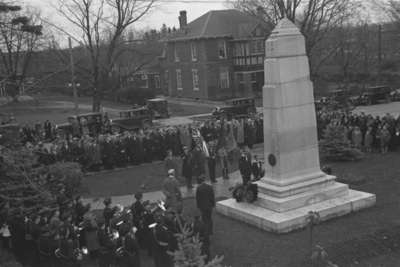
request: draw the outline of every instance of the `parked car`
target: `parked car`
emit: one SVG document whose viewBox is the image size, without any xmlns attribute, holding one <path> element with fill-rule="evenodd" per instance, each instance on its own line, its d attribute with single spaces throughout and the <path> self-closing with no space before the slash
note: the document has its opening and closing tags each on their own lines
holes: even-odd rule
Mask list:
<svg viewBox="0 0 400 267">
<path fill-rule="evenodd" d="M 213 116 L 237 116 L 246 115 L 254 113 L 256 113 L 255 100 L 254 98 L 236 98 L 238 99 L 233 99 L 226 101 L 225 106 L 221 107 L 216 107 L 214 111 L 212 113 Z"/>
<path fill-rule="evenodd" d="M 138 108 L 129 110 L 124 110 L 119 112 L 119 116 L 118 118 L 114 118 L 111 120 L 112 124 L 112 127 L 117 129 L 121 131 L 126 130 L 131 130 L 148 127 L 152 125 L 152 117 L 153 119 L 152 112 L 146 107 L 142 107 Z"/>
<path fill-rule="evenodd" d="M 391 101 L 391 88 L 387 86 L 376 86 L 372 87 L 369 87 L 364 90 L 360 97 L 360 103 L 364 105 L 369 105 L 378 103 L 378 102 L 383 100 L 387 103 Z"/>
<path fill-rule="evenodd" d="M 332 102 L 344 103 L 348 101 L 348 95 L 349 97 L 347 90 L 341 89 L 336 89 L 338 90 L 331 91 L 329 95 L 329 100 Z"/>
<path fill-rule="evenodd" d="M 391 101 L 400 101 L 400 89 L 394 89 L 396 90 L 392 90 L 390 93 Z"/>
<path fill-rule="evenodd" d="M 169 118 L 170 116 L 170 114 L 168 108 L 168 104 L 167 100 L 159 98 L 155 98 L 153 99 L 149 99 L 146 101 L 146 105 L 149 110 L 153 113 L 153 117 L 156 118 Z"/>
</svg>

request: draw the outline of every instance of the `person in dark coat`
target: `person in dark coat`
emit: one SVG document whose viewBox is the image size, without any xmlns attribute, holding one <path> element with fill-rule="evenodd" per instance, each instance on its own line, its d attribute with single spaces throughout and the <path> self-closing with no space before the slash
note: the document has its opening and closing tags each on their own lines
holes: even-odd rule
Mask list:
<svg viewBox="0 0 400 267">
<path fill-rule="evenodd" d="M 247 184 L 250 181 L 252 172 L 252 167 L 251 158 L 242 151 L 241 156 L 239 159 L 239 170 L 243 180 L 243 184 Z"/>
<path fill-rule="evenodd" d="M 99 252 L 98 261 L 99 267 L 111 267 L 114 263 L 114 256 L 116 248 L 116 245 L 111 234 L 110 235 L 106 229 L 106 228 L 104 223 L 100 223 L 100 229 L 99 229 L 97 234 L 100 247 Z"/>
<path fill-rule="evenodd" d="M 184 153 L 182 157 L 182 175 L 185 179 L 186 183 L 186 185 L 189 190 L 193 188 L 192 181 L 192 177 L 193 161 L 193 157 L 189 150 L 189 148 L 185 146 L 183 149 Z"/>
<path fill-rule="evenodd" d="M 141 266 L 140 257 L 140 249 L 137 240 L 135 236 L 136 228 L 135 229 L 134 227 L 129 229 L 128 233 L 127 233 L 119 238 L 118 243 L 120 251 L 120 253 L 117 262 L 117 266 L 122 267 L 139 267 Z"/>
<path fill-rule="evenodd" d="M 213 183 L 216 183 L 216 151 L 216 142 L 212 141 L 211 140 L 208 144 L 208 150 L 209 154 L 207 158 L 207 159 L 209 174 L 210 181 Z"/>
<path fill-rule="evenodd" d="M 157 209 L 154 213 L 154 218 L 156 223 L 150 226 L 152 233 L 152 254 L 154 261 L 155 267 L 172 267 L 173 265 L 172 257 L 168 253 L 168 248 L 170 247 L 170 243 L 172 232 L 168 228 L 165 223 L 165 219 L 160 209 Z"/>
<path fill-rule="evenodd" d="M 111 219 L 113 218 L 115 211 L 111 206 L 111 198 L 106 198 L 103 203 L 104 203 L 105 207 L 103 211 L 103 214 L 105 225 L 106 230 L 109 230 Z"/>
<path fill-rule="evenodd" d="M 45 135 L 45 139 L 50 140 L 48 139 L 52 139 L 52 126 L 49 120 L 46 120 L 44 124 Z"/>
<path fill-rule="evenodd" d="M 206 226 L 207 231 L 210 236 L 213 232 L 212 213 L 212 211 L 215 206 L 215 199 L 214 190 L 211 185 L 206 184 L 205 181 L 205 177 L 201 176 L 199 179 L 201 183 L 197 188 L 196 191 L 196 201 L 197 207 L 200 211 L 202 220 Z"/>
<path fill-rule="evenodd" d="M 39 255 L 40 265 L 44 267 L 53 267 L 55 263 L 55 257 L 54 252 L 57 248 L 57 243 L 58 243 L 50 233 L 50 229 L 47 225 L 42 228 L 42 232 L 38 240 L 37 245 L 39 253 Z"/>
</svg>

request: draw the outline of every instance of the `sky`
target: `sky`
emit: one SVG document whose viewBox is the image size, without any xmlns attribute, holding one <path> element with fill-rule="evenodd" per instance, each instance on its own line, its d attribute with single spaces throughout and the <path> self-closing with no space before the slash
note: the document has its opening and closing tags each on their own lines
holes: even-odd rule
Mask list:
<svg viewBox="0 0 400 267">
<path fill-rule="evenodd" d="M 160 29 L 163 23 L 172 28 L 174 26 L 179 29 L 179 23 L 178 18 L 180 10 L 187 10 L 187 20 L 190 22 L 211 10 L 225 9 L 229 7 L 226 0 L 158 0 L 157 5 L 151 10 L 152 11 L 135 24 L 134 28 L 138 30 L 143 29 Z M 56 12 L 52 6 L 58 1 L 56 0 L 19 0 L 22 2 L 30 6 L 36 7 L 40 9 L 45 18 L 57 23 L 60 26 L 65 26 L 65 21 Z"/>
</svg>

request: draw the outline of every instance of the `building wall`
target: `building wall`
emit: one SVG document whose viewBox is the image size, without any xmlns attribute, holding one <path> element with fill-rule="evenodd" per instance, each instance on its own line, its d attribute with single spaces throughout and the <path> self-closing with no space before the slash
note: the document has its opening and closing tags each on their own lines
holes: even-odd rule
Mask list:
<svg viewBox="0 0 400 267">
<path fill-rule="evenodd" d="M 256 65 L 238 66 L 234 65 L 234 43 L 231 38 L 210 38 L 205 39 L 171 42 L 168 43 L 166 57 L 164 64 L 164 69 L 168 71 L 169 95 L 177 97 L 184 97 L 216 100 L 239 97 L 257 96 L 262 92 L 263 80 L 263 64 Z M 229 88 L 221 88 L 220 73 L 223 70 L 229 70 Z M 199 91 L 193 90 L 192 69 L 197 69 L 199 78 Z M 183 90 L 177 90 L 176 69 L 181 69 Z M 218 45 L 221 41 L 225 41 L 226 53 L 226 58 L 220 58 Z M 191 52 L 191 43 L 195 44 L 197 51 L 197 60 L 193 62 Z M 244 86 L 239 83 L 237 73 L 243 73 L 243 80 Z M 179 61 L 175 61 L 175 45 L 179 57 Z"/>
</svg>

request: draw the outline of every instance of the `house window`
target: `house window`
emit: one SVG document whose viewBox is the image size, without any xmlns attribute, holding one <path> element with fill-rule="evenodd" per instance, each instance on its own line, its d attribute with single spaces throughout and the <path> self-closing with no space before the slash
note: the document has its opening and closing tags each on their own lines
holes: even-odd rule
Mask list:
<svg viewBox="0 0 400 267">
<path fill-rule="evenodd" d="M 192 69 L 192 75 L 193 85 L 193 89 L 194 91 L 198 91 L 199 89 L 199 83 L 198 70 L 196 69 Z"/>
<path fill-rule="evenodd" d="M 252 73 L 251 74 L 251 85 L 253 92 L 257 91 L 258 87 L 257 80 L 257 74 L 258 73 L 254 72 Z"/>
<path fill-rule="evenodd" d="M 160 76 L 159 75 L 156 75 L 154 76 L 155 88 L 160 88 Z"/>
<path fill-rule="evenodd" d="M 225 89 L 229 88 L 229 72 L 227 68 L 222 68 L 221 67 L 219 76 L 220 80 L 220 87 L 221 89 Z"/>
<path fill-rule="evenodd" d="M 261 39 L 257 39 L 259 40 L 253 40 L 251 43 L 251 45 L 250 50 L 251 54 L 260 54 L 264 53 L 264 41 Z"/>
<path fill-rule="evenodd" d="M 219 41 L 218 42 L 218 54 L 220 59 L 226 59 L 227 57 L 226 48 L 226 44 L 225 40 L 221 40 Z"/>
<path fill-rule="evenodd" d="M 175 43 L 174 46 L 174 58 L 176 62 L 179 62 L 180 61 L 178 52 L 177 43 Z"/>
<path fill-rule="evenodd" d="M 141 88 L 148 88 L 148 76 L 146 74 L 142 74 L 141 77 Z"/>
<path fill-rule="evenodd" d="M 182 76 L 181 71 L 182 70 L 178 69 L 176 71 L 176 78 L 177 90 L 183 90 L 182 81 Z"/>
<path fill-rule="evenodd" d="M 244 73 L 238 73 L 237 76 L 238 81 L 239 85 L 239 89 L 240 91 L 244 91 L 245 89 L 245 84 Z"/>
<path fill-rule="evenodd" d="M 192 61 L 197 61 L 197 48 L 195 43 L 193 43 L 195 42 L 191 43 L 191 51 Z"/>
</svg>

